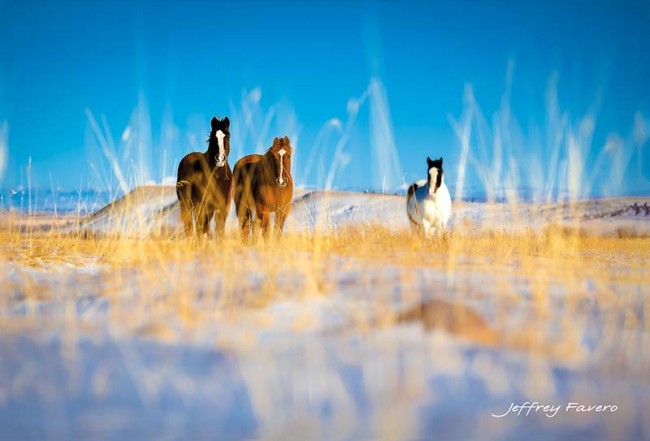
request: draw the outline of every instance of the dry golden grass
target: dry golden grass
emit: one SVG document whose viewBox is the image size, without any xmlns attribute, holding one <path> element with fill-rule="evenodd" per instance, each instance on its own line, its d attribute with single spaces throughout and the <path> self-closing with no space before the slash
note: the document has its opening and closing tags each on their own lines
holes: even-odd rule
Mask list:
<svg viewBox="0 0 650 441">
<path fill-rule="evenodd" d="M 52 270 L 64 264 L 82 267 L 90 263 L 101 265 L 101 285 L 94 288 L 97 296 L 106 298 L 112 306 L 107 320 L 123 332 L 166 340 L 200 338 L 213 321 L 235 321 L 248 310 L 261 310 L 276 301 L 323 297 L 349 290 L 366 292 L 371 300 L 362 308 L 346 312 L 350 324 L 346 329 L 364 330 L 409 319 L 419 321 L 428 329 L 441 329 L 476 343 L 539 351 L 562 357 L 575 356 L 582 328 L 575 317 L 584 317 L 584 300 L 597 301 L 600 307 L 629 311 L 622 327 L 648 327 L 634 318 L 638 302 L 630 302 L 637 287 L 650 286 L 650 239 L 631 234 L 602 236 L 563 226 L 551 226 L 542 230 L 486 231 L 460 228 L 441 237 L 426 240 L 408 230 L 390 230 L 377 225 L 366 225 L 310 234 L 289 233 L 281 239 L 244 246 L 232 230 L 223 244 L 211 239 L 194 242 L 172 237 L 130 238 L 80 235 L 15 228 L 0 229 L 0 258 L 20 266 Z M 26 278 L 5 282 L 5 292 L 20 291 L 26 299 L 58 301 L 78 295 L 73 281 L 57 290 Z M 404 304 L 420 304 L 432 289 L 454 295 L 437 303 L 433 314 L 430 306 L 411 316 L 385 303 L 395 285 L 402 287 Z M 431 271 L 445 275 L 447 286 L 424 286 L 415 275 L 417 271 Z M 485 321 L 468 305 L 473 301 L 494 306 L 495 312 Z M 298 329 L 310 325 L 311 318 L 307 312 L 291 325 Z M 513 313 L 525 311 L 526 327 L 510 317 Z M 470 280 L 471 276 L 485 277 L 487 287 Z M 272 325 L 263 315 L 256 319 L 259 326 Z M 66 320 L 90 322 L 72 313 Z M 1 325 L 6 329 L 12 319 L 4 318 Z M 644 299 L 642 307 L 649 309 L 650 301 Z M 350 272 L 349 280 L 340 275 Z"/>
<path fill-rule="evenodd" d="M 408 230 L 392 230 L 376 224 L 352 227 L 345 227 L 326 233 L 306 234 L 288 233 L 282 239 L 248 245 L 242 244 L 234 232 L 230 232 L 223 244 L 213 239 L 191 241 L 176 237 L 163 237 L 137 238 L 113 236 L 109 237 L 59 233 L 54 230 L 25 232 L 17 228 L 0 230 L 0 241 L 2 252 L 8 260 L 32 266 L 47 263 L 62 263 L 85 264 L 89 258 L 99 263 L 115 266 L 126 266 L 165 261 L 182 261 L 192 255 L 217 253 L 227 259 L 230 253 L 239 253 L 253 250 L 264 253 L 283 255 L 288 253 L 303 252 L 326 255 L 339 255 L 371 260 L 382 263 L 439 265 L 446 266 L 448 260 L 458 256 L 486 257 L 496 262 L 507 262 L 514 258 L 578 259 L 584 264 L 609 259 L 626 259 L 633 265 L 650 258 L 650 238 L 637 234 L 626 228 L 617 230 L 614 235 L 604 236 L 565 226 L 550 226 L 540 230 L 531 229 L 522 231 L 464 230 L 452 231 L 439 238 L 424 239 Z"/>
</svg>

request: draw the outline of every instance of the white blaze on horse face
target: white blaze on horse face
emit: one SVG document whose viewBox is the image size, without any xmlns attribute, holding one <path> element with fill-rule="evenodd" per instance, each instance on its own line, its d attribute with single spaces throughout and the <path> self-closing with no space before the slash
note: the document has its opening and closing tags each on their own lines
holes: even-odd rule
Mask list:
<svg viewBox="0 0 650 441">
<path fill-rule="evenodd" d="M 215 135 L 218 141 L 219 153 L 216 159 L 217 159 L 217 166 L 221 167 L 225 165 L 226 161 L 226 156 L 225 151 L 224 140 L 225 136 L 226 136 L 224 132 L 220 130 L 218 130 Z"/>
<path fill-rule="evenodd" d="M 434 167 L 429 170 L 430 179 L 429 180 L 429 186 L 428 190 L 430 195 L 436 194 L 435 193 L 437 189 L 435 187 L 437 179 L 438 172 L 437 168 Z"/>
<path fill-rule="evenodd" d="M 280 186 L 284 186 L 285 184 L 284 178 L 283 175 L 283 156 L 286 154 L 286 150 L 283 148 L 278 151 L 278 153 L 280 157 L 280 172 L 279 177 L 277 181 Z"/>
</svg>

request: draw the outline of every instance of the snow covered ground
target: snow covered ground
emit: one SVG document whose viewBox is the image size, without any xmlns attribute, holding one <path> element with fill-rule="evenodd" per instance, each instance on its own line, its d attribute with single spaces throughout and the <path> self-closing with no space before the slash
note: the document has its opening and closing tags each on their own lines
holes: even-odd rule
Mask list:
<svg viewBox="0 0 650 441">
<path fill-rule="evenodd" d="M 93 260 L 30 266 L 3 258 L 0 284 L 5 290 L 0 301 L 0 439 L 191 439 L 440 440 L 650 439 L 650 359 L 649 286 L 637 283 L 649 266 L 641 262 L 602 261 L 603 268 L 583 269 L 562 282 L 550 283 L 544 311 L 534 300 L 539 277 L 516 262 L 496 262 L 477 256 L 460 256 L 452 273 L 437 266 L 390 263 L 339 255 L 320 257 L 298 253 L 285 259 L 309 261 L 324 287 L 314 288 L 308 274 L 275 272 L 272 287 L 283 295 L 254 307 L 228 307 L 224 302 L 266 289 L 266 277 L 251 271 L 230 288 L 225 268 L 211 267 L 199 256 L 180 265 L 155 267 L 160 277 L 150 279 L 151 268 L 131 267 L 113 268 Z M 457 228 L 536 228 L 556 223 L 612 234 L 630 227 L 639 234 L 650 231 L 650 218 L 634 211 L 645 199 L 588 200 L 575 205 L 457 203 L 453 222 Z M 407 227 L 403 196 L 297 190 L 287 231 L 335 230 L 346 226 L 379 223 L 398 230 Z M 96 213 L 80 224 L 73 222 L 61 228 L 82 228 L 90 233 L 144 237 L 152 233 L 179 233 L 180 225 L 173 187 L 144 187 Z M 174 280 L 182 280 L 187 292 L 198 293 L 187 313 L 175 311 L 156 306 L 176 301 Z M 516 412 L 509 408 L 529 402 L 552 406 Z M 243 262 L 261 260 L 264 250 L 250 248 Z M 616 406 L 587 410 L 572 404 Z M 596 277 L 599 270 L 611 273 L 604 284 Z M 230 230 L 237 225 L 231 212 Z"/>
</svg>

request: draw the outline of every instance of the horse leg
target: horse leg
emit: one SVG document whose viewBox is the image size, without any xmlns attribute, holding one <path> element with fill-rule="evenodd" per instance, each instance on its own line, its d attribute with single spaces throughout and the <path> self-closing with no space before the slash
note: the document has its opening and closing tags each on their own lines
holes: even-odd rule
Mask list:
<svg viewBox="0 0 650 441">
<path fill-rule="evenodd" d="M 246 210 L 240 223 L 240 232 L 243 243 L 248 243 L 250 239 L 252 215 L 250 210 Z"/>
<path fill-rule="evenodd" d="M 251 225 L 252 243 L 257 243 L 258 238 L 262 227 L 262 220 L 259 213 L 255 212 L 251 212 L 255 214 L 251 216 Z"/>
<path fill-rule="evenodd" d="M 240 229 L 240 234 L 241 238 L 244 243 L 248 243 L 250 234 L 252 217 L 252 213 L 250 209 L 242 208 L 244 209 L 238 210 L 238 217 Z"/>
<path fill-rule="evenodd" d="M 436 229 L 437 235 L 438 237 L 442 237 L 444 232 L 444 224 L 442 220 L 443 219 L 439 219 L 437 223 L 437 227 Z"/>
<path fill-rule="evenodd" d="M 230 182 L 222 179 L 217 181 L 217 190 L 214 195 L 215 205 L 214 217 L 215 223 L 215 234 L 218 240 L 224 240 L 225 232 L 226 219 L 228 215 L 230 207 L 230 199 L 231 187 Z"/>
<path fill-rule="evenodd" d="M 227 213 L 225 207 L 220 207 L 215 213 L 215 234 L 219 240 L 223 240 L 225 233 L 225 228 Z"/>
<path fill-rule="evenodd" d="M 257 209 L 257 213 L 261 227 L 262 231 L 262 235 L 265 241 L 269 239 L 270 216 L 270 211 L 262 207 L 258 206 Z"/>
<path fill-rule="evenodd" d="M 251 231 L 252 213 L 247 196 L 240 190 L 239 186 L 236 186 L 236 193 L 234 198 L 236 215 L 239 223 L 240 235 L 243 243 L 248 243 Z"/>
<path fill-rule="evenodd" d="M 248 223 L 249 221 L 247 215 L 247 210 L 243 205 L 240 200 L 236 199 L 235 202 L 235 209 L 240 231 L 240 234 L 242 241 L 246 242 L 248 235 Z"/>
<path fill-rule="evenodd" d="M 433 222 L 430 228 L 430 232 L 429 236 L 432 237 L 436 237 L 438 238 L 442 236 L 443 230 L 441 222 Z"/>
<path fill-rule="evenodd" d="M 176 191 L 179 202 L 180 213 L 183 224 L 186 237 L 191 237 L 192 233 L 192 204 L 190 182 L 182 180 L 177 183 Z"/>
<path fill-rule="evenodd" d="M 204 216 L 203 221 L 203 234 L 207 236 L 208 238 L 211 237 L 210 224 L 211 221 L 214 216 L 215 211 L 213 210 L 207 210 Z"/>
<path fill-rule="evenodd" d="M 289 213 L 290 207 L 291 206 L 288 206 L 283 209 L 278 209 L 276 212 L 275 221 L 275 225 L 277 232 L 278 237 L 281 237 L 283 234 L 283 230 L 286 219 Z"/>
<path fill-rule="evenodd" d="M 422 229 L 425 236 L 426 237 L 430 237 L 430 235 L 432 232 L 432 226 L 428 219 L 422 219 Z"/>
<path fill-rule="evenodd" d="M 186 203 L 179 203 L 180 209 L 180 213 L 182 221 L 184 226 L 184 230 L 185 234 L 188 238 L 192 236 L 192 212 L 191 208 L 186 205 Z"/>
<path fill-rule="evenodd" d="M 201 239 L 204 235 L 209 233 L 209 227 L 210 217 L 208 217 L 208 211 L 205 206 L 201 205 L 198 209 L 195 209 L 196 225 L 197 238 Z"/>
<path fill-rule="evenodd" d="M 196 216 L 196 235 L 198 239 L 202 238 L 205 232 L 204 227 L 205 223 L 204 222 L 205 213 L 197 213 Z"/>
</svg>

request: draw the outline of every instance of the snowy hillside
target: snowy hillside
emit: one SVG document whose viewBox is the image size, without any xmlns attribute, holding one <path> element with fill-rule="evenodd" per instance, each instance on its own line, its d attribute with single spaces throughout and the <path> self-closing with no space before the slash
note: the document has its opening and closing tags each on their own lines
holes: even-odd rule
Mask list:
<svg viewBox="0 0 650 441">
<path fill-rule="evenodd" d="M 458 202 L 454 204 L 454 213 L 451 223 L 458 228 L 516 229 L 541 227 L 554 224 L 578 227 L 598 233 L 612 233 L 621 228 L 631 228 L 640 233 L 650 233 L 650 212 L 643 210 L 643 204 L 650 204 L 650 198 L 613 198 L 609 199 L 592 199 L 571 203 L 544 204 L 536 203 L 512 203 Z M 315 228 L 325 229 L 377 223 L 392 228 L 406 228 L 409 224 L 405 214 L 405 196 L 316 190 L 312 191 L 297 189 L 294 193 L 292 212 L 287 221 L 286 231 L 309 231 Z M 145 236 L 151 234 L 180 234 L 182 230 L 176 194 L 173 187 L 151 186 L 138 188 L 91 215 L 81 226 L 85 230 L 96 233 Z M 232 203 L 227 228 L 235 230 L 237 223 Z"/>
</svg>

